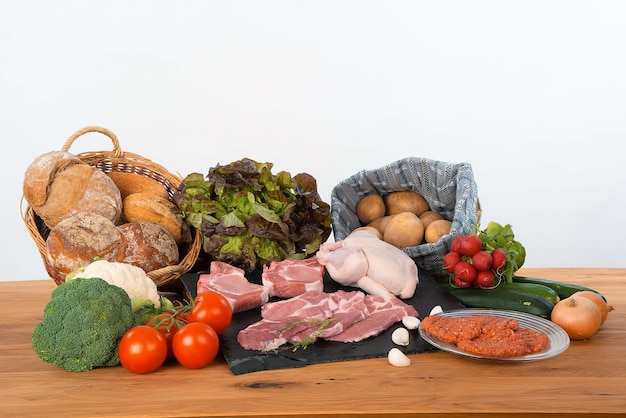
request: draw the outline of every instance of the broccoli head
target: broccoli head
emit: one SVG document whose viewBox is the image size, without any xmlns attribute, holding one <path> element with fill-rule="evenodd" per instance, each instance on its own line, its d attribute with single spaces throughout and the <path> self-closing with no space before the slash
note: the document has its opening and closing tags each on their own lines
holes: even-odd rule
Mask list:
<svg viewBox="0 0 626 418">
<path fill-rule="evenodd" d="M 118 348 L 119 342 L 127 330 L 139 323 L 137 316 L 133 313 L 130 299 L 126 291 L 99 278 L 91 279 L 78 279 L 62 284 L 53 290 L 50 302 L 45 306 L 42 322 L 37 325 L 32 333 L 32 346 L 41 359 L 72 372 L 80 372 L 99 367 L 115 366 L 119 364 Z"/>
</svg>

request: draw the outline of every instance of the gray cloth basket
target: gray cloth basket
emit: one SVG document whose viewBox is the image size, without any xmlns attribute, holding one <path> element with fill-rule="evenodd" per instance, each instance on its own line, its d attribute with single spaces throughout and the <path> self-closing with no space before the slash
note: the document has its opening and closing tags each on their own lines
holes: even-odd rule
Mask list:
<svg viewBox="0 0 626 418">
<path fill-rule="evenodd" d="M 452 241 L 457 236 L 473 231 L 480 220 L 480 204 L 471 164 L 467 163 L 456 164 L 415 157 L 407 157 L 374 170 L 363 170 L 342 181 L 334 187 L 331 193 L 331 203 L 332 223 L 335 240 L 342 240 L 352 231 L 362 225 L 356 214 L 356 206 L 361 198 L 374 193 L 384 196 L 393 191 L 413 191 L 422 195 L 428 202 L 432 210 L 438 212 L 452 222 L 450 234 L 442 237 L 438 242 L 405 248 L 403 251 L 413 258 L 418 266 L 432 274 L 439 276 L 448 274 L 443 268 L 443 257 L 449 252 Z"/>
</svg>

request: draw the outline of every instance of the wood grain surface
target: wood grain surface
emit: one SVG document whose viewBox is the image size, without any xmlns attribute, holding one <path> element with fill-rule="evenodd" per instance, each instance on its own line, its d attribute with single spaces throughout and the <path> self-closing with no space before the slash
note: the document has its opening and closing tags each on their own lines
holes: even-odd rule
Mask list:
<svg viewBox="0 0 626 418">
<path fill-rule="evenodd" d="M 519 273 L 527 276 L 547 278 L 585 285 L 602 292 L 615 308 L 598 334 L 586 341 L 573 341 L 565 353 L 550 359 L 527 363 L 499 363 L 473 360 L 442 352 L 411 355 L 412 365 L 405 368 L 391 367 L 385 358 L 313 365 L 302 368 L 258 372 L 235 376 L 221 359 L 203 370 L 189 370 L 177 365 L 168 365 L 149 375 L 135 375 L 120 367 L 98 369 L 82 373 L 70 373 L 41 361 L 30 347 L 30 336 L 54 287 L 52 280 L 0 283 L 0 310 L 3 323 L 0 350 L 0 414 L 6 417 L 207 417 L 257 416 L 304 417 L 408 416 L 439 417 L 504 417 L 541 416 L 560 417 L 583 416 L 616 417 L 626 416 L 626 269 L 523 269 Z"/>
</svg>

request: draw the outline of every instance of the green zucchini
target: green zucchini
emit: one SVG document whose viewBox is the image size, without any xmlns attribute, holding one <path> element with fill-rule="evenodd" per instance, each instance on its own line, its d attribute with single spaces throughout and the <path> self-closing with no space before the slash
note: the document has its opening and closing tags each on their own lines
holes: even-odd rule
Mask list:
<svg viewBox="0 0 626 418">
<path fill-rule="evenodd" d="M 520 276 L 513 276 L 513 283 L 531 283 L 543 285 L 551 288 L 556 291 L 561 300 L 569 297 L 575 293 L 579 291 L 591 291 L 596 293 L 600 295 L 606 302 L 606 298 L 599 292 L 593 289 L 584 286 L 572 284 L 564 282 L 545 279 L 535 278 Z"/>
<path fill-rule="evenodd" d="M 556 291 L 552 288 L 545 285 L 534 283 L 512 282 L 513 283 L 504 282 L 504 281 L 497 286 L 498 289 L 516 290 L 520 291 L 534 294 L 542 297 L 551 303 L 556 304 L 560 299 L 560 297 Z"/>
<path fill-rule="evenodd" d="M 526 313 L 545 318 L 549 318 L 554 305 L 543 297 L 532 293 L 525 292 L 518 290 L 494 288 L 494 289 L 469 288 L 463 289 L 455 287 L 449 284 L 441 284 L 446 289 L 464 305 L 470 308 L 481 308 L 492 309 L 511 310 Z"/>
</svg>

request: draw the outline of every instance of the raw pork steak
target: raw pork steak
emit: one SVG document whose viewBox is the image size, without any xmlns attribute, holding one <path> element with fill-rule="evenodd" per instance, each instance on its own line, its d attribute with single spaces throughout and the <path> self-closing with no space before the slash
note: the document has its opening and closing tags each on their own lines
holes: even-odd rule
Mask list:
<svg viewBox="0 0 626 418">
<path fill-rule="evenodd" d="M 323 291 L 324 266 L 318 262 L 317 257 L 314 256 L 303 260 L 287 259 L 280 261 L 272 261 L 269 267 L 264 264 L 261 279 L 264 286 L 268 288 L 270 297 L 275 296 L 281 298 L 289 298 L 300 295 L 308 291 Z"/>
<path fill-rule="evenodd" d="M 212 261 L 209 273 L 200 274 L 197 284 L 197 295 L 208 290 L 222 294 L 230 303 L 234 313 L 240 312 L 261 306 L 268 302 L 269 298 L 269 292 L 267 288 L 261 285 L 252 283 L 248 281 L 243 270 L 226 263 L 218 261 Z"/>
<path fill-rule="evenodd" d="M 315 332 L 325 320 L 331 317 L 336 305 L 335 301 L 325 292 L 308 292 L 296 297 L 276 302 L 271 302 L 263 306 L 261 311 L 262 319 L 252 324 L 238 333 L 238 341 L 245 349 L 267 351 L 273 350 L 290 341 L 302 341 L 309 337 L 313 336 Z"/>
<path fill-rule="evenodd" d="M 361 321 L 355 323 L 340 333 L 326 337 L 326 340 L 342 342 L 357 342 L 378 335 L 395 323 L 401 321 L 404 316 L 417 316 L 417 310 L 411 305 L 407 304 L 396 298 L 385 299 L 379 296 L 367 295 L 365 298 L 365 304 L 370 314 Z"/>
<path fill-rule="evenodd" d="M 365 294 L 360 291 L 340 291 L 334 293 L 316 292 L 307 292 L 293 298 L 265 304 L 261 309 L 261 320 L 252 324 L 238 333 L 237 341 L 244 349 L 266 351 L 273 350 L 287 343 L 313 343 L 319 338 L 341 342 L 356 342 L 378 335 L 407 315 L 416 316 L 417 312 L 414 307 L 403 302 L 395 297 L 386 300 L 380 297 Z"/>
</svg>

